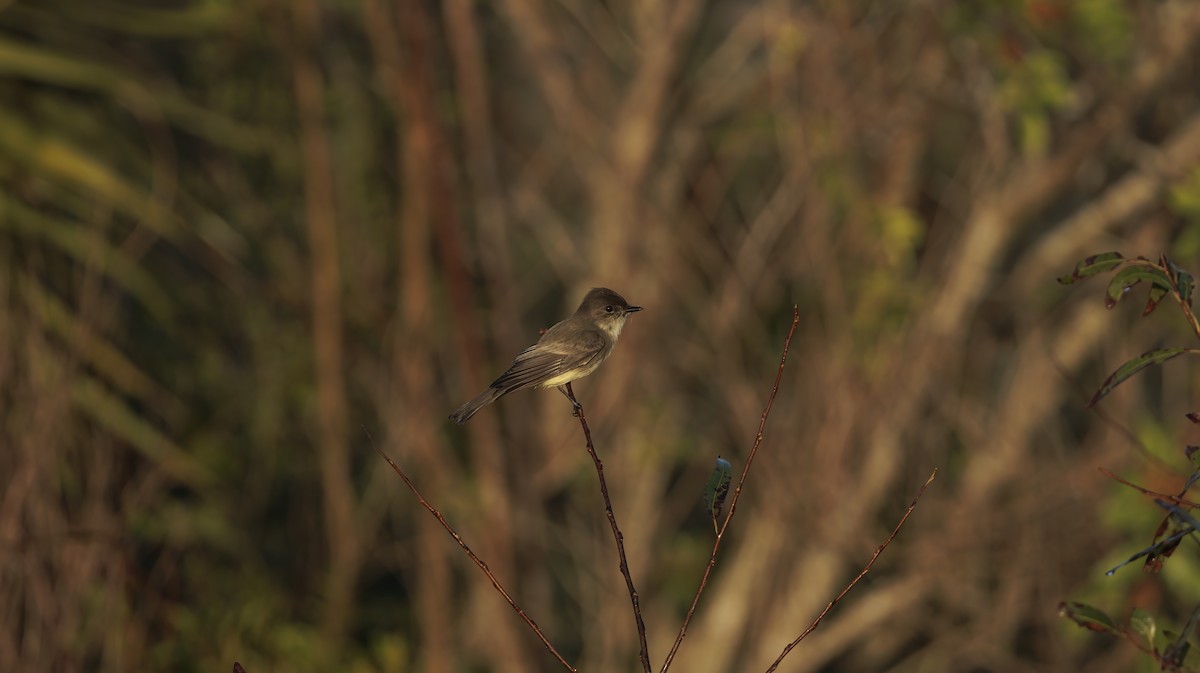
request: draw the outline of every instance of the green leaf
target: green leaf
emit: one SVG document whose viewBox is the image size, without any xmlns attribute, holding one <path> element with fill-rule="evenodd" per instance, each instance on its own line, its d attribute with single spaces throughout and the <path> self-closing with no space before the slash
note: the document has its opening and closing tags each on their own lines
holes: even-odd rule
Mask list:
<svg viewBox="0 0 1200 673">
<path fill-rule="evenodd" d="M 1108 394 L 1118 385 L 1142 370 L 1152 365 L 1160 364 L 1179 355 L 1200 353 L 1200 350 L 1192 348 L 1167 348 L 1146 352 L 1126 362 L 1108 377 L 1086 405 L 1092 407 Z"/>
<path fill-rule="evenodd" d="M 716 527 L 716 521 L 720 515 L 722 507 L 729 490 L 732 479 L 732 465 L 727 461 L 718 456 L 714 469 L 707 482 L 704 491 L 704 500 L 706 508 Z"/>
<path fill-rule="evenodd" d="M 1191 301 L 1194 285 L 1194 278 L 1190 273 L 1184 272 L 1180 272 L 1178 279 L 1178 287 L 1179 293 L 1183 301 L 1189 306 L 1191 306 Z"/>
<path fill-rule="evenodd" d="M 1146 646 L 1153 651 L 1154 648 L 1154 640 L 1156 633 L 1156 626 L 1154 618 L 1147 612 L 1140 608 L 1135 608 L 1130 619 L 1130 626 L 1133 631 L 1144 638 Z"/>
<path fill-rule="evenodd" d="M 1126 293 L 1135 285 L 1144 280 L 1150 281 L 1155 286 L 1159 286 L 1169 289 L 1173 286 L 1171 280 L 1163 269 L 1154 264 L 1139 259 L 1140 263 L 1133 263 L 1118 272 L 1110 282 L 1107 289 L 1106 308 L 1113 308 Z"/>
<path fill-rule="evenodd" d="M 1065 285 L 1074 283 L 1087 277 L 1112 270 L 1124 263 L 1125 259 L 1119 252 L 1109 252 L 1090 256 L 1077 263 L 1072 273 L 1058 278 L 1058 282 Z"/>
<path fill-rule="evenodd" d="M 1194 287 L 1194 279 L 1193 275 L 1177 266 L 1168 260 L 1164 256 L 1164 260 L 1168 266 L 1172 277 L 1175 282 L 1175 287 L 1184 303 L 1190 306 Z"/>
<path fill-rule="evenodd" d="M 1153 312 L 1157 306 L 1168 293 L 1168 288 L 1160 285 L 1153 285 L 1150 290 L 1147 302 L 1142 314 L 1144 317 Z"/>
<path fill-rule="evenodd" d="M 1079 602 L 1064 602 L 1059 604 L 1059 612 L 1060 616 L 1070 619 L 1080 626 L 1093 631 L 1119 634 L 1119 629 L 1107 614 L 1095 607 Z"/>
</svg>

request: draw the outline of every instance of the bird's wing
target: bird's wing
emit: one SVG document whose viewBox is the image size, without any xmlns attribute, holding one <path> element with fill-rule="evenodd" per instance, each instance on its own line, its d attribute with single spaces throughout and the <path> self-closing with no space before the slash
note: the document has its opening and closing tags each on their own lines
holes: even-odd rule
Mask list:
<svg viewBox="0 0 1200 673">
<path fill-rule="evenodd" d="M 537 385 L 569 371 L 589 365 L 595 358 L 602 357 L 607 342 L 599 332 L 587 331 L 569 340 L 545 339 L 523 351 L 514 361 L 508 370 L 492 383 L 490 387 L 503 389 L 505 393 L 533 385 Z"/>
</svg>

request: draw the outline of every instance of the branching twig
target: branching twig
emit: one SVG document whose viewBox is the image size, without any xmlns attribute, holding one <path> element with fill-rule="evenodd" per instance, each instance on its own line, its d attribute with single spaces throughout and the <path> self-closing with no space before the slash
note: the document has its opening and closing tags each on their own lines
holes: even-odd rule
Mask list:
<svg viewBox="0 0 1200 673">
<path fill-rule="evenodd" d="M 758 449 L 762 442 L 765 425 L 775 400 L 790 347 L 790 343 L 799 322 L 798 306 L 794 305 L 792 322 L 785 340 L 775 381 L 761 417 L 757 433 L 731 501 L 724 521 L 716 537 L 709 561 L 677 637 L 662 666 L 660 673 L 666 673 L 670 666 L 686 634 L 687 629 L 713 569 L 724 534 L 733 516 L 751 465 Z"/>
<path fill-rule="evenodd" d="M 571 666 L 549 641 L 534 620 L 530 618 L 503 587 L 484 561 L 474 553 L 436 508 L 431 505 L 422 495 L 411 480 L 401 468 L 372 441 L 372 445 L 375 450 L 391 467 L 395 471 L 426 510 L 431 513 L 487 577 L 493 586 L 533 631 L 552 655 L 569 671 L 577 673 L 577 669 Z"/>
<path fill-rule="evenodd" d="M 875 551 L 868 562 L 859 573 L 821 612 L 809 627 L 784 648 L 779 656 L 765 672 L 772 673 L 792 649 L 817 628 L 822 620 L 830 611 L 870 570 L 877 559 L 895 538 L 913 511 L 926 489 L 936 477 L 938 471 L 936 468 L 927 480 L 920 488 L 904 514 L 890 535 Z"/>
<path fill-rule="evenodd" d="M 567 395 L 574 405 L 585 436 L 587 450 L 594 463 L 596 470 L 608 520 L 613 533 L 619 557 L 619 565 L 629 593 L 639 638 L 639 656 L 645 673 L 651 673 L 648 647 L 644 622 L 641 612 L 639 596 L 632 579 L 625 552 L 622 534 L 618 526 L 611 503 L 603 471 L 603 465 L 594 448 L 593 442 L 582 406 L 575 397 L 569 381 L 565 386 Z"/>
</svg>

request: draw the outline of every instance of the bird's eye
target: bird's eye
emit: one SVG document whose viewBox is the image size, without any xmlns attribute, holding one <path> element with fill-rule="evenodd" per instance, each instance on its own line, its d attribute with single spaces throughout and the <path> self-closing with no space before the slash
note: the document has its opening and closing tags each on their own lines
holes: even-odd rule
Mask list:
<svg viewBox="0 0 1200 673">
<path fill-rule="evenodd" d="M 614 311 L 614 307 L 611 305 L 606 305 L 605 310 L 607 313 L 611 313 Z"/>
</svg>

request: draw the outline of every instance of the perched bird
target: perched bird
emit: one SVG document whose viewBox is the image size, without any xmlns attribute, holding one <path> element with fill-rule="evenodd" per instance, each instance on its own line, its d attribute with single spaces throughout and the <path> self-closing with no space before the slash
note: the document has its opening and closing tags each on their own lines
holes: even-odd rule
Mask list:
<svg viewBox="0 0 1200 673">
<path fill-rule="evenodd" d="M 513 391 L 529 387 L 556 387 L 566 396 L 565 384 L 592 373 L 611 352 L 630 314 L 642 310 L 641 306 L 632 306 L 616 292 L 606 288 L 592 288 L 584 298 L 577 310 L 572 316 L 554 325 L 542 335 L 539 341 L 517 356 L 507 371 L 498 378 L 484 391 L 449 415 L 450 419 L 460 424 L 465 423 L 482 407 Z"/>
</svg>

